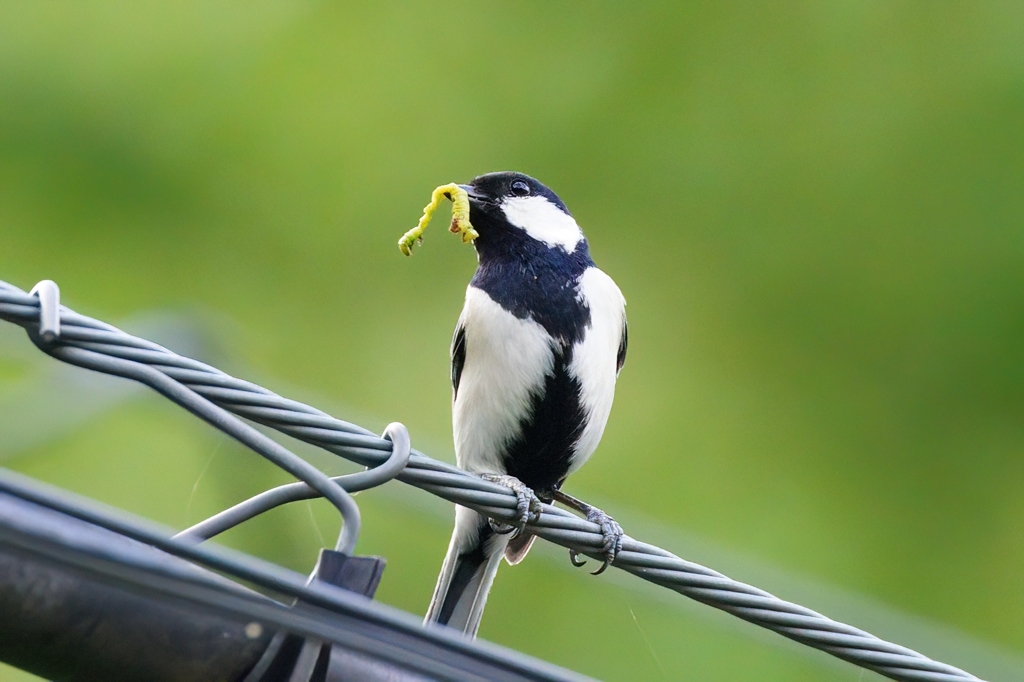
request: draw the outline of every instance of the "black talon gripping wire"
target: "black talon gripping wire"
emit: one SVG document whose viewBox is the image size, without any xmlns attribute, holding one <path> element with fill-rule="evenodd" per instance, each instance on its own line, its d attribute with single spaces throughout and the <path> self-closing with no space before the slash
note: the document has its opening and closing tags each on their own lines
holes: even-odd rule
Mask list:
<svg viewBox="0 0 1024 682">
<path fill-rule="evenodd" d="M 22 326 L 41 349 L 60 360 L 144 382 L 280 465 L 304 482 L 266 492 L 182 533 L 179 537 L 194 541 L 213 535 L 254 510 L 316 493 L 325 495 L 346 518 L 338 548 L 353 546 L 358 535 L 358 511 L 345 489 L 353 491 L 366 483 L 395 478 L 509 525 L 519 519 L 517 495 L 510 489 L 408 449 L 408 436 L 403 429 L 389 429 L 390 441 L 303 404 L 280 397 L 274 393 L 59 306 L 55 297 L 56 285 L 41 284 L 33 295 L 0 281 L 0 318 Z M 894 680 L 921 682 L 952 682 L 979 679 L 966 672 L 774 596 L 624 534 L 612 566 Z M 600 525 L 548 504 L 542 504 L 541 514 L 527 524 L 528 532 L 601 562 L 606 539 Z M 329 451 L 371 469 L 334 481 L 233 416 L 243 417 Z"/>
</svg>

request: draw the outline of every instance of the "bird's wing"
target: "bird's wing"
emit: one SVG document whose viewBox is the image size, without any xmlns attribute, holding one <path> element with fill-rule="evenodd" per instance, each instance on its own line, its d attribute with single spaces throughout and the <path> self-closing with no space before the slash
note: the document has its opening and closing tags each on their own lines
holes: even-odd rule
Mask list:
<svg viewBox="0 0 1024 682">
<path fill-rule="evenodd" d="M 460 318 L 459 322 L 456 327 L 453 337 L 450 351 L 451 359 L 451 378 L 453 389 L 453 398 L 457 396 L 461 377 L 466 358 L 466 338 L 464 321 Z"/>
<path fill-rule="evenodd" d="M 628 325 L 624 316 L 623 318 L 622 329 L 617 355 L 616 366 L 616 376 L 620 372 L 626 360 L 628 341 Z"/>
</svg>

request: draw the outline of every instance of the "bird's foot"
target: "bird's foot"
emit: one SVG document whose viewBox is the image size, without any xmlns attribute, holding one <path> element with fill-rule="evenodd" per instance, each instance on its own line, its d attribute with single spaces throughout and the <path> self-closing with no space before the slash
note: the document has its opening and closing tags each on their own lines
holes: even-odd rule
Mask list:
<svg viewBox="0 0 1024 682">
<path fill-rule="evenodd" d="M 514 532 L 521 533 L 527 524 L 538 519 L 541 513 L 541 502 L 532 489 L 524 484 L 517 478 L 509 475 L 489 474 L 482 474 L 481 478 L 509 488 L 514 492 L 517 498 L 517 518 L 515 524 L 505 524 L 489 519 L 492 530 L 500 534 L 506 534 Z"/>
<path fill-rule="evenodd" d="M 600 553 L 603 557 L 603 565 L 591 574 L 598 575 L 604 572 L 609 565 L 613 563 L 621 550 L 624 533 L 620 525 L 607 513 L 560 491 L 555 491 L 553 499 L 584 514 L 587 520 L 600 526 L 603 539 L 603 543 Z M 569 552 L 571 564 L 578 567 L 584 566 L 587 560 L 581 559 L 578 551 L 570 549 Z"/>
<path fill-rule="evenodd" d="M 600 526 L 604 541 L 601 551 L 603 562 L 600 568 L 591 574 L 598 575 L 604 572 L 609 565 L 614 562 L 616 557 L 621 550 L 624 533 L 621 527 L 610 515 L 599 509 L 591 507 L 586 511 L 587 520 Z M 579 559 L 579 553 L 570 549 L 570 560 L 577 567 L 584 565 L 587 561 Z"/>
</svg>

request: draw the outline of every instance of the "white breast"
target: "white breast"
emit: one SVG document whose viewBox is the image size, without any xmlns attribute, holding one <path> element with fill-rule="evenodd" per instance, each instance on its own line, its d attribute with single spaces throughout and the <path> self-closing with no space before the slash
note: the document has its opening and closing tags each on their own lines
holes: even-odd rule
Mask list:
<svg viewBox="0 0 1024 682">
<path fill-rule="evenodd" d="M 617 370 L 617 358 L 625 321 L 625 301 L 618 287 L 608 275 L 594 266 L 585 271 L 580 280 L 580 295 L 590 310 L 591 324 L 586 331 L 583 339 L 575 347 L 569 371 L 581 383 L 583 407 L 588 416 L 587 424 L 578 443 L 569 474 L 579 468 L 595 450 L 601 438 L 612 407 Z"/>
<path fill-rule="evenodd" d="M 550 337 L 539 324 L 530 319 L 521 320 L 505 310 L 480 289 L 469 286 L 460 323 L 465 328 L 466 354 L 458 391 L 453 404 L 453 427 L 457 460 L 461 468 L 478 473 L 505 473 L 498 454 L 519 434 L 520 422 L 530 409 L 531 395 L 543 386 L 544 376 L 552 371 L 554 360 Z"/>
</svg>

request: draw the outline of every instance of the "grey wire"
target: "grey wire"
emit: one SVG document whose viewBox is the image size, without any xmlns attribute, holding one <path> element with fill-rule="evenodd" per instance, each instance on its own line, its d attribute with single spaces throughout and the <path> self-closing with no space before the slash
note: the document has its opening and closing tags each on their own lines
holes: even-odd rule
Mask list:
<svg viewBox="0 0 1024 682">
<path fill-rule="evenodd" d="M 305 483 L 299 482 L 284 485 L 268 490 L 219 513 L 175 535 L 176 539 L 199 541 L 207 540 L 260 514 L 288 503 L 320 497 L 319 492 Z M 362 472 L 331 478 L 334 482 L 350 493 L 366 490 L 382 484 L 396 477 L 407 465 L 410 455 L 410 437 L 405 426 L 398 422 L 390 424 L 385 430 L 384 437 L 393 442 L 392 455 L 380 466 Z"/>
<path fill-rule="evenodd" d="M 344 520 L 335 549 L 349 555 L 353 554 L 359 536 L 361 521 L 358 506 L 349 493 L 307 462 L 217 405 L 210 402 L 152 366 L 125 359 L 121 354 L 103 354 L 104 347 L 86 343 L 81 347 L 64 344 L 63 331 L 74 331 L 60 325 L 65 309 L 59 308 L 59 290 L 56 284 L 48 280 L 39 283 L 33 290 L 38 297 L 39 321 L 35 327 L 27 329 L 30 338 L 44 352 L 67 363 L 138 381 L 145 384 L 255 451 L 317 491 L 337 508 Z M 160 347 L 146 342 L 149 347 Z"/>
<path fill-rule="evenodd" d="M 352 555 L 359 535 L 361 524 L 360 511 L 349 493 L 307 462 L 217 405 L 213 404 L 150 366 L 103 355 L 97 352 L 69 346 L 59 345 L 44 349 L 53 357 L 75 365 L 135 380 L 145 384 L 255 451 L 317 491 L 338 509 L 344 521 L 336 545 L 336 550 Z"/>
<path fill-rule="evenodd" d="M 122 360 L 173 380 L 204 401 L 366 466 L 379 467 L 394 452 L 393 444 L 362 428 L 336 419 L 312 407 L 279 396 L 259 386 L 232 377 L 216 369 L 120 331 L 111 326 L 62 308 L 60 316 L 61 332 L 56 346 L 48 349 L 38 335 L 40 310 L 39 299 L 0 281 L 0 318 L 24 327 L 44 351 L 71 362 L 75 356 L 60 357 L 57 348 L 77 349 Z M 626 535 L 613 566 L 814 648 L 896 680 L 935 682 L 979 679 L 966 672 L 774 596 Z M 397 479 L 501 521 L 510 523 L 516 519 L 517 498 L 511 490 L 467 473 L 413 450 L 405 467 Z M 600 526 L 545 503 L 539 518 L 528 526 L 530 533 L 598 560 L 604 539 Z"/>
</svg>

